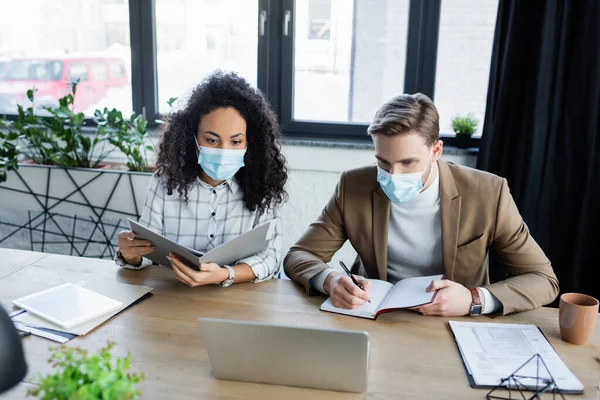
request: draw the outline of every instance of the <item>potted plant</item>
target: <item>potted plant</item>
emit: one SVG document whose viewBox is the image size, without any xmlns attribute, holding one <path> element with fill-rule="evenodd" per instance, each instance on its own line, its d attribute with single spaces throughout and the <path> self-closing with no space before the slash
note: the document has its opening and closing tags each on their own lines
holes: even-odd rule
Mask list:
<svg viewBox="0 0 600 400">
<path fill-rule="evenodd" d="M 452 126 L 453 130 L 456 135 L 455 144 L 456 147 L 465 149 L 470 147 L 471 139 L 472 135 L 475 134 L 479 124 L 479 122 L 471 112 L 465 116 L 458 115 L 452 119 Z"/>
<path fill-rule="evenodd" d="M 112 145 L 123 153 L 127 159 L 126 165 L 129 171 L 146 172 L 150 172 L 155 169 L 148 164 L 149 156 L 150 152 L 155 152 L 155 147 L 148 142 L 147 121 L 140 115 L 132 114 L 129 120 L 125 119 L 122 113 L 114 108 L 110 111 L 105 107 L 103 111 L 95 110 L 94 119 L 98 127 L 98 132 Z"/>
<path fill-rule="evenodd" d="M 71 93 L 58 100 L 58 107 L 42 107 L 48 116 L 41 116 L 36 113 L 35 98 L 35 89 L 27 90 L 27 97 L 32 104 L 28 109 L 18 104 L 17 117 L 15 121 L 0 120 L 0 127 L 9 132 L 0 136 L 4 140 L 3 147 L 8 143 L 20 141 L 25 143 L 25 148 L 21 149 L 26 160 L 38 164 L 82 168 L 97 168 L 104 159 L 110 154 L 110 150 L 100 149 L 106 138 L 99 135 L 104 132 L 97 131 L 90 135 L 85 135 L 83 131 L 85 117 L 84 113 L 74 113 L 73 107 L 77 84 L 73 84 Z"/>
<path fill-rule="evenodd" d="M 27 160 L 36 164 L 78 168 L 94 168 L 103 167 L 102 162 L 115 148 L 121 150 L 128 160 L 127 165 L 129 170 L 140 172 L 150 172 L 148 164 L 148 152 L 153 152 L 154 148 L 148 144 L 147 121 L 140 115 L 132 114 L 128 121 L 119 110 L 113 109 L 96 110 L 94 114 L 95 129 L 90 127 L 84 130 L 85 116 L 82 112 L 74 113 L 73 108 L 77 84 L 73 84 L 71 93 L 58 100 L 58 107 L 41 107 L 48 114 L 44 116 L 36 115 L 35 100 L 35 89 L 28 90 L 27 97 L 32 104 L 28 109 L 18 104 L 16 121 L 0 120 L 0 125 L 7 133 L 0 132 L 3 148 L 7 148 L 19 141 L 26 144 L 20 155 Z"/>
<path fill-rule="evenodd" d="M 19 149 L 15 143 L 9 142 L 5 144 L 7 145 L 0 146 L 0 183 L 1 183 L 7 180 L 7 175 L 8 171 L 15 170 L 18 166 L 18 159 Z M 3 140 L 3 135 L 0 130 L 0 139 Z"/>
<path fill-rule="evenodd" d="M 43 250 L 47 232 L 63 237 L 71 247 L 71 254 L 96 257 L 97 250 L 90 250 L 88 245 L 93 242 L 105 245 L 102 257 L 112 257 L 114 253 L 112 242 L 117 229 L 103 223 L 103 218 L 122 219 L 126 218 L 139 219 L 152 170 L 149 159 L 154 149 L 148 138 L 147 121 L 141 116 L 135 114 L 126 119 L 119 110 L 97 110 L 94 115 L 95 126 L 86 126 L 85 114 L 73 112 L 73 107 L 77 86 L 73 84 L 71 93 L 60 99 L 56 107 L 42 107 L 43 116 L 36 113 L 34 89 L 28 91 L 27 96 L 31 103 L 29 107 L 18 106 L 15 120 L 0 119 L 0 182 L 0 208 L 34 211 L 35 217 L 19 228 L 41 233 Z M 76 232 L 76 226 L 63 223 L 76 216 L 91 217 L 95 225 L 91 234 L 85 237 Z M 107 157 L 116 149 L 120 150 L 126 158 L 126 165 L 117 165 L 106 162 Z M 31 249 L 35 251 L 32 238 Z M 56 215 L 67 218 L 56 219 Z M 6 238 L 0 237 L 0 243 Z"/>
<path fill-rule="evenodd" d="M 68 400 L 72 399 L 85 400 L 113 400 L 140 399 L 141 393 L 137 386 L 144 379 L 143 375 L 139 375 L 128 372 L 131 367 L 131 358 L 130 354 L 123 358 L 113 358 L 111 352 L 114 344 L 110 343 L 97 354 L 91 354 L 84 350 L 76 348 L 69 348 L 65 346 L 49 349 L 53 352 L 48 362 L 58 371 L 39 378 L 39 384 L 36 388 L 29 390 L 28 395 L 44 400 Z"/>
</svg>

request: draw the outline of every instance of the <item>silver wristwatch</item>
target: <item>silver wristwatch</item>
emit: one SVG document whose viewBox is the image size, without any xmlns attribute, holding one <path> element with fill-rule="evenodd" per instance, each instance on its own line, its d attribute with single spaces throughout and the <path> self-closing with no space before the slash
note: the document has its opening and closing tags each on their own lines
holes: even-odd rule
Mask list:
<svg viewBox="0 0 600 400">
<path fill-rule="evenodd" d="M 228 278 L 221 282 L 220 285 L 223 288 L 231 286 L 234 282 L 234 278 L 235 276 L 233 268 L 229 266 L 226 265 L 221 267 L 227 269 L 229 274 Z"/>
</svg>

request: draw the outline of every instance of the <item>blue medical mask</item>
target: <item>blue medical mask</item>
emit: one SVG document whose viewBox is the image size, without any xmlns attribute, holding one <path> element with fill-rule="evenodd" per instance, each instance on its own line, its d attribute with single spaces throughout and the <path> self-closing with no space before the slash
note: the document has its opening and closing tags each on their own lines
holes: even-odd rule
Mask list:
<svg viewBox="0 0 600 400">
<path fill-rule="evenodd" d="M 232 178 L 244 165 L 244 158 L 246 150 L 221 149 L 198 146 L 199 152 L 198 163 L 206 174 L 211 178 L 215 180 L 227 180 Z"/>
<path fill-rule="evenodd" d="M 378 174 L 377 179 L 386 195 L 389 197 L 392 202 L 399 203 L 409 202 L 415 198 L 421 191 L 423 187 L 422 177 L 427 167 L 427 165 L 422 171 L 414 173 L 396 174 L 391 174 L 377 166 Z M 428 181 L 431 174 L 431 168 L 426 181 Z M 427 164 L 429 164 L 429 158 Z"/>
</svg>

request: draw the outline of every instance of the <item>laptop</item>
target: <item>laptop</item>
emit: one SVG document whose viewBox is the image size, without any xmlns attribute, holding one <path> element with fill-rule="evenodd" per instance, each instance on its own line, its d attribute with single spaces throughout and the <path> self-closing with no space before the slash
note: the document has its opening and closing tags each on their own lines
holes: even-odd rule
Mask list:
<svg viewBox="0 0 600 400">
<path fill-rule="evenodd" d="M 216 378 L 221 379 L 342 391 L 359 393 L 366 391 L 369 356 L 369 337 L 367 332 L 313 328 L 306 328 L 230 320 L 200 318 L 199 323 L 203 333 L 204 343 Z"/>
</svg>

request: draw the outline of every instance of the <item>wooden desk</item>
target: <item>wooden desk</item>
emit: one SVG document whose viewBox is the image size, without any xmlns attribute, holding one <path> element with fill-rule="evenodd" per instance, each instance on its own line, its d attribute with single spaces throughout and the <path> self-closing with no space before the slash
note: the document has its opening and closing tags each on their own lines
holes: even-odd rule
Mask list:
<svg viewBox="0 0 600 400">
<path fill-rule="evenodd" d="M 109 341 L 116 341 L 115 353 L 121 356 L 130 351 L 133 357 L 133 370 L 147 375 L 142 387 L 145 399 L 330 399 L 347 398 L 400 399 L 483 399 L 487 391 L 470 388 L 454 341 L 444 318 L 422 316 L 409 312 L 396 312 L 380 316 L 376 322 L 318 311 L 323 297 L 309 298 L 297 285 L 285 280 L 275 280 L 258 284 L 240 284 L 224 289 L 219 287 L 189 288 L 177 281 L 168 268 L 152 267 L 138 271 L 122 270 L 109 261 L 0 249 L 0 304 L 9 309 L 14 298 L 65 282 L 75 282 L 86 278 L 109 279 L 125 283 L 149 285 L 154 288 L 154 296 L 115 317 L 86 336 L 74 339 L 67 344 L 97 351 Z M 252 321 L 368 331 L 371 338 L 371 352 L 368 391 L 364 394 L 350 394 L 298 388 L 216 380 L 212 374 L 197 322 L 197 317 L 219 317 Z M 600 366 L 593 358 L 600 355 L 600 329 L 596 329 L 590 344 L 581 347 L 560 341 L 556 309 L 540 309 L 535 311 L 494 319 L 495 322 L 535 324 L 541 328 L 567 365 L 585 385 L 585 395 L 572 398 L 598 398 L 596 387 L 600 378 Z M 53 343 L 41 338 L 30 336 L 23 340 L 30 372 L 24 383 L 1 398 L 22 399 L 36 374 L 49 372 L 48 347 Z"/>
</svg>

